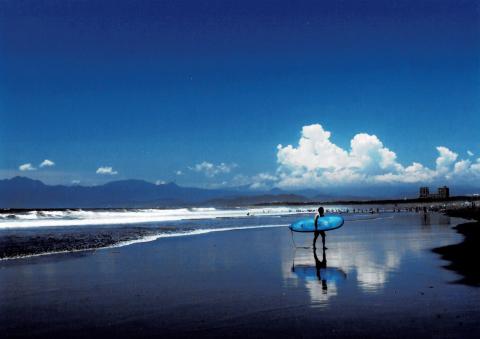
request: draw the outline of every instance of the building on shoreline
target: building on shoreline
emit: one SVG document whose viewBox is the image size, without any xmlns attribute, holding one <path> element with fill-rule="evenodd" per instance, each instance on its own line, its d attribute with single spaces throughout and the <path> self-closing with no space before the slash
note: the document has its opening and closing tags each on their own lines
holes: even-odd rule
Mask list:
<svg viewBox="0 0 480 339">
<path fill-rule="evenodd" d="M 435 194 L 430 194 L 429 187 L 420 187 L 419 192 L 419 198 L 422 199 L 448 199 L 450 196 L 449 188 L 446 186 L 442 186 L 437 189 L 437 193 Z"/>
<path fill-rule="evenodd" d="M 429 191 L 429 187 L 420 187 L 419 198 L 428 198 L 430 194 Z"/>
</svg>

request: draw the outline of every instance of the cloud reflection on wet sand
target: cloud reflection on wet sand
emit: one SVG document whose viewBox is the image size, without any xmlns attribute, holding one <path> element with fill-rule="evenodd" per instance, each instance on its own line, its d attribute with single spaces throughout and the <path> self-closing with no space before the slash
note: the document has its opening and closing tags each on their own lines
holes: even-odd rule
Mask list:
<svg viewBox="0 0 480 339">
<path fill-rule="evenodd" d="M 328 233 L 327 238 L 326 264 L 328 268 L 337 269 L 346 273 L 346 281 L 337 280 L 322 282 L 312 273 L 308 277 L 300 276 L 292 271 L 292 263 L 284 260 L 282 269 L 285 282 L 287 287 L 299 287 L 303 285 L 308 291 L 313 306 L 326 306 L 331 298 L 340 295 L 343 283 L 354 284 L 362 293 L 373 294 L 382 292 L 393 276 L 401 271 L 402 267 L 414 263 L 423 256 L 432 255 L 429 250 L 437 244 L 450 241 L 441 237 L 445 232 L 449 232 L 450 221 L 439 215 L 430 215 L 428 229 L 418 215 L 413 214 L 396 216 L 389 220 L 369 221 L 359 224 L 346 224 L 342 229 Z M 313 273 L 315 271 L 315 263 L 312 248 L 294 250 L 292 255 L 296 266 L 310 267 Z M 299 242 L 307 246 L 311 240 L 307 235 Z M 322 252 L 317 249 L 317 253 Z"/>
</svg>

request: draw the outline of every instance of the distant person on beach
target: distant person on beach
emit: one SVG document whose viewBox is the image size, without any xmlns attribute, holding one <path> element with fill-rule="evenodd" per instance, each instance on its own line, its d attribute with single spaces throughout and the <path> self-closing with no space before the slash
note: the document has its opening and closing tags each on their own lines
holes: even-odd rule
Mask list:
<svg viewBox="0 0 480 339">
<path fill-rule="evenodd" d="M 325 236 L 326 236 L 324 231 L 318 231 L 318 219 L 322 217 L 324 217 L 324 210 L 323 206 L 318 208 L 318 212 L 315 216 L 315 232 L 313 243 L 313 248 L 316 249 L 316 242 L 319 235 L 323 236 L 322 237 L 323 250 L 324 249 L 326 249 L 325 244 Z"/>
<path fill-rule="evenodd" d="M 424 223 L 427 223 L 427 209 L 424 205 L 423 210 Z"/>
</svg>

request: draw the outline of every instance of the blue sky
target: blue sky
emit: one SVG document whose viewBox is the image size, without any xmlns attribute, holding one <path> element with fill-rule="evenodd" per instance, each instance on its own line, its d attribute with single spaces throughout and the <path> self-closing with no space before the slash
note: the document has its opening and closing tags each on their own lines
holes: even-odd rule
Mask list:
<svg viewBox="0 0 480 339">
<path fill-rule="evenodd" d="M 404 171 L 415 162 L 432 171 L 414 169 L 414 176 L 425 175 L 422 181 L 443 180 L 464 181 L 477 175 L 477 159 L 480 155 L 480 99 L 480 10 L 477 1 L 176 1 L 4 1 L 0 15 L 0 176 L 26 175 L 52 183 L 99 183 L 116 179 L 139 178 L 151 181 L 174 180 L 180 184 L 201 186 L 245 184 L 296 185 L 338 185 L 338 181 L 327 180 L 325 174 L 336 172 L 351 176 L 341 183 L 373 183 L 354 175 L 406 175 Z M 351 140 L 361 133 L 376 136 L 383 147 L 395 153 L 396 162 L 373 173 L 358 163 L 358 156 L 351 154 Z M 346 152 L 350 160 L 335 159 L 306 171 L 308 160 L 296 161 L 300 153 L 308 159 L 327 156 L 321 136 L 311 155 L 298 146 L 307 126 L 322 126 L 315 132 L 331 131 L 330 142 Z M 439 145 L 458 155 L 450 158 L 448 174 L 438 172 Z M 466 171 L 461 176 L 452 177 L 456 163 L 463 160 Z M 283 158 L 287 144 L 297 151 Z M 46 158 L 55 164 L 40 167 Z M 409 181 L 392 179 L 394 183 L 401 184 Z"/>
</svg>

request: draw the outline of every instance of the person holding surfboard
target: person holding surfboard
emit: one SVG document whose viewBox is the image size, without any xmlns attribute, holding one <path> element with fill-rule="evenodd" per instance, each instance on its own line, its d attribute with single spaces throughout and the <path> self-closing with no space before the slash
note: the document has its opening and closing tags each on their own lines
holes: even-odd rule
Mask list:
<svg viewBox="0 0 480 339">
<path fill-rule="evenodd" d="M 324 209 L 321 205 L 318 209 L 318 213 L 316 213 L 314 221 L 315 227 L 313 244 L 313 248 L 316 249 L 316 242 L 319 235 L 321 235 L 322 239 L 323 248 L 324 250 L 328 248 L 325 247 L 325 239 L 326 235 L 324 231 L 318 231 L 318 220 L 320 217 L 324 217 Z"/>
</svg>

